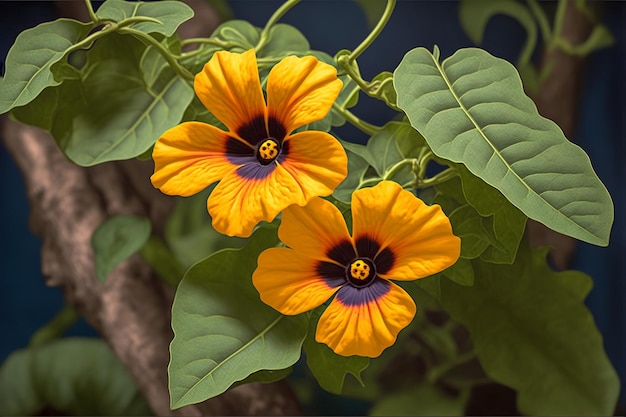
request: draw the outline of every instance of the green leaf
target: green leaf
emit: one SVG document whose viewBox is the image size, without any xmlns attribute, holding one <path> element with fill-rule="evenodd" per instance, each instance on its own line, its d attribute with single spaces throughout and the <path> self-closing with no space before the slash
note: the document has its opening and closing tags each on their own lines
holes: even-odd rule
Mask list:
<svg viewBox="0 0 626 417">
<path fill-rule="evenodd" d="M 553 272 L 545 262 L 546 250 L 531 251 L 527 244 L 522 244 L 513 265 L 501 265 L 473 262 L 476 280 L 474 287 L 462 287 L 446 280 L 440 280 L 440 301 L 452 318 L 465 326 L 470 332 L 477 355 L 488 377 L 518 391 L 518 408 L 523 415 L 609 415 L 613 413 L 619 392 L 619 380 L 604 351 L 602 339 L 591 314 L 582 301 L 590 286 L 591 278 L 577 271 Z"/>
<path fill-rule="evenodd" d="M 276 57 L 281 58 L 290 55 L 296 55 L 301 56 L 305 54 L 309 51 L 310 47 L 308 40 L 299 30 L 292 26 L 287 24 L 280 23 L 275 25 L 270 29 L 268 41 L 257 51 L 257 56 L 261 59 L 267 57 Z"/>
<path fill-rule="evenodd" d="M 13 115 L 20 121 L 40 127 L 51 132 L 60 147 L 69 159 L 82 166 L 89 166 L 113 160 L 129 159 L 141 155 L 153 145 L 164 131 L 176 125 L 181 119 L 194 94 L 191 86 L 176 75 L 163 59 L 134 37 L 112 33 L 98 41 L 87 53 L 87 63 L 80 71 L 81 78 L 66 81 L 59 86 L 46 89 L 37 99 L 27 106 L 14 110 Z M 41 118 L 41 114 L 51 114 L 46 118 Z M 142 70 L 146 70 L 146 80 Z"/>
<path fill-rule="evenodd" d="M 225 248 L 240 248 L 246 244 L 247 239 L 226 236 L 219 233 L 212 227 L 211 219 L 207 212 L 207 198 L 213 187 L 209 189 L 190 197 L 178 198 L 166 225 L 165 236 L 168 244 L 177 258 L 186 268 L 203 259 L 209 254 Z"/>
<path fill-rule="evenodd" d="M 115 416 L 138 415 L 152 415 L 151 411 L 124 367 L 119 362 L 103 341 L 98 339 L 76 338 L 58 339 L 42 346 L 15 351 L 6 360 L 0 369 L 0 415 L 38 415 L 46 406 L 67 415 L 108 415 Z"/>
<path fill-rule="evenodd" d="M 280 370 L 291 366 L 299 359 L 308 324 L 305 316 L 284 316 L 262 302 L 251 282 L 251 276 L 256 266 L 256 259 L 262 250 L 275 245 L 278 241 L 275 227 L 269 226 L 256 231 L 242 250 L 224 249 L 199 262 L 190 268 L 179 285 L 172 308 L 172 327 L 175 335 L 170 347 L 169 383 L 171 407 L 176 408 L 206 400 L 222 393 L 233 384 L 260 370 Z"/>
<path fill-rule="evenodd" d="M 387 103 L 394 105 L 394 107 L 397 102 L 397 94 L 393 86 L 393 75 L 390 71 L 385 71 L 378 74 L 372 79 L 372 83 L 379 83 L 378 87 L 380 90 L 379 96 Z"/>
<path fill-rule="evenodd" d="M 146 33 L 158 33 L 168 37 L 173 35 L 180 24 L 190 19 L 194 14 L 193 10 L 183 2 L 179 1 L 175 1 L 161 0 L 157 2 L 134 2 L 122 0 L 107 0 L 97 9 L 96 14 L 100 19 L 121 22 L 130 18 L 145 17 L 155 19 L 159 22 L 148 21 L 133 23 L 125 27 L 131 28 Z"/>
<path fill-rule="evenodd" d="M 427 385 L 425 384 L 416 386 L 385 396 L 374 404 L 372 408 L 369 412 L 369 416 L 461 416 L 465 415 L 465 408 L 469 395 L 469 391 L 461 392 L 457 397 L 453 396 L 434 385 Z"/>
<path fill-rule="evenodd" d="M 248 22 L 243 20 L 238 20 L 234 19 L 223 23 L 215 29 L 211 37 L 217 38 L 225 42 L 232 43 L 234 47 L 228 49 L 233 52 L 244 52 L 255 47 L 259 40 L 261 30 Z"/>
<path fill-rule="evenodd" d="M 472 263 L 468 259 L 460 258 L 454 265 L 448 268 L 440 273 L 454 282 L 460 285 L 467 286 L 473 286 L 475 277 Z"/>
<path fill-rule="evenodd" d="M 373 162 L 373 166 L 381 177 L 388 179 L 392 179 L 402 184 L 411 181 L 415 181 L 415 176 L 411 171 L 411 167 L 407 165 L 394 174 L 392 178 L 389 176 L 394 165 L 407 159 L 416 158 L 419 154 L 420 148 L 425 145 L 424 140 L 418 132 L 407 123 L 397 122 L 389 122 L 379 131 L 374 134 L 369 140 L 367 144 L 367 149 L 371 155 L 369 161 Z"/>
<path fill-rule="evenodd" d="M 61 83 L 62 79 L 55 77 L 51 70 L 53 65 L 62 61 L 72 51 L 76 48 L 76 44 L 88 34 L 93 25 L 83 23 L 69 19 L 61 19 L 51 22 L 47 22 L 30 29 L 25 30 L 19 34 L 9 51 L 6 58 L 6 68 L 4 78 L 0 78 L 0 114 L 7 112 L 13 108 L 26 105 L 38 96 L 47 87 L 54 86 Z"/>
<path fill-rule="evenodd" d="M 490 186 L 467 170 L 462 164 L 455 166 L 461 180 L 462 188 L 462 194 L 467 202 L 482 216 L 488 218 L 483 220 L 484 227 L 489 230 L 489 233 L 499 244 L 489 246 L 479 255 L 484 261 L 496 263 L 512 263 L 524 233 L 527 217 L 507 200 L 498 190 Z M 444 186 L 439 186 L 440 191 Z"/>
<path fill-rule="evenodd" d="M 340 142 L 344 145 L 348 159 L 348 174 L 344 180 L 337 186 L 332 195 L 336 199 L 344 203 L 350 204 L 351 200 L 352 192 L 360 187 L 366 176 L 370 167 L 367 161 L 352 150 L 353 149 L 365 148 L 364 146 L 356 144 L 349 144 L 355 146 L 345 146 L 348 142 Z"/>
<path fill-rule="evenodd" d="M 471 48 L 458 50 L 454 55 L 440 63 L 437 48 L 434 55 L 424 48 L 417 48 L 407 53 L 394 73 L 394 85 L 398 94 L 398 106 L 406 112 L 412 126 L 420 132 L 438 157 L 463 164 L 475 175 L 497 189 L 527 216 L 542 223 L 556 231 L 596 245 L 607 246 L 613 219 L 613 205 L 610 195 L 593 170 L 589 158 L 581 148 L 567 140 L 558 126 L 553 122 L 540 116 L 532 100 L 525 95 L 517 72 L 511 64 L 480 49 Z"/>
<path fill-rule="evenodd" d="M 147 241 L 150 236 L 151 228 L 150 221 L 146 218 L 134 216 L 115 216 L 100 224 L 93 234 L 91 242 L 95 254 L 96 272 L 100 281 L 104 283 L 107 277 L 119 263 L 126 259 L 139 250 Z"/>
<path fill-rule="evenodd" d="M 315 334 L 318 320 L 322 312 L 319 308 L 312 313 L 314 317 L 311 319 L 309 332 L 304 342 L 304 348 L 306 355 L 307 365 L 322 388 L 334 394 L 341 395 L 345 379 L 348 373 L 352 374 L 361 385 L 364 385 L 360 373 L 368 367 L 370 359 L 366 357 L 356 356 L 345 357 L 335 354 L 326 344 L 320 343 L 315 340 Z"/>
<path fill-rule="evenodd" d="M 248 376 L 248 377 L 241 381 L 236 382 L 233 387 L 245 384 L 257 382 L 262 383 L 269 383 L 278 381 L 283 379 L 287 377 L 291 373 L 293 368 L 291 366 L 285 369 L 273 370 L 261 370 L 254 373 Z"/>
</svg>

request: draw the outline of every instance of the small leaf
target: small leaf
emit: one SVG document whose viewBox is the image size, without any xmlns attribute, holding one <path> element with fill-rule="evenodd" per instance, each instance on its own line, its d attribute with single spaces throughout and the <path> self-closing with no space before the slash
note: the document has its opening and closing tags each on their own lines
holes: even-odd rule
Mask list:
<svg viewBox="0 0 626 417">
<path fill-rule="evenodd" d="M 104 342 L 98 339 L 78 338 L 69 338 L 53 341 L 41 346 L 15 351 L 6 360 L 0 369 L 0 415 L 37 415 L 47 406 L 65 415 L 109 415 L 113 416 L 142 415 L 150 415 L 151 411 L 126 369 L 120 363 Z"/>
<path fill-rule="evenodd" d="M 589 289 L 591 278 L 578 271 L 553 272 L 545 261 L 547 250 L 532 251 L 526 243 L 521 245 L 513 265 L 497 265 L 474 261 L 476 284 L 471 287 L 462 287 L 446 280 L 440 280 L 440 301 L 452 318 L 465 326 L 470 332 L 476 353 L 487 375 L 495 381 L 513 388 L 518 391 L 518 408 L 523 415 L 612 415 L 619 393 L 619 380 L 603 348 L 602 337 L 595 325 L 592 315 L 583 303 L 584 296 Z"/>
<path fill-rule="evenodd" d="M 150 235 L 151 229 L 150 221 L 146 218 L 134 216 L 117 216 L 109 219 L 102 223 L 94 232 L 92 238 L 92 245 L 96 259 L 96 272 L 100 281 L 104 283 L 107 277 L 117 265 L 139 250 L 147 241 Z"/>
<path fill-rule="evenodd" d="M 345 357 L 335 354 L 327 345 L 315 341 L 315 335 L 317 324 L 321 311 L 318 309 L 311 314 L 316 318 L 312 318 L 309 332 L 304 343 L 307 365 L 322 388 L 334 394 L 341 395 L 345 379 L 348 373 L 352 374 L 361 385 L 364 385 L 360 373 L 368 367 L 370 359 L 366 357 L 356 356 Z"/>
<path fill-rule="evenodd" d="M 16 107 L 23 106 L 29 103 L 34 99 L 47 87 L 58 85 L 63 80 L 54 76 L 51 67 L 62 60 L 74 49 L 76 44 L 88 34 L 93 25 L 83 23 L 69 19 L 60 19 L 55 21 L 43 23 L 33 28 L 25 30 L 19 34 L 7 55 L 4 78 L 0 78 L 0 115 Z"/>
<path fill-rule="evenodd" d="M 390 71 L 385 71 L 378 74 L 372 79 L 372 83 L 380 83 L 378 88 L 380 89 L 379 96 L 385 100 L 389 104 L 395 105 L 397 101 L 397 94 L 393 86 L 393 75 Z"/>
<path fill-rule="evenodd" d="M 607 246 L 613 219 L 613 205 L 610 195 L 593 170 L 588 156 L 580 147 L 568 141 L 555 123 L 539 115 L 534 102 L 524 94 L 519 76 L 511 64 L 482 50 L 473 48 L 461 49 L 440 64 L 435 56 L 422 47 L 407 53 L 394 74 L 394 85 L 398 94 L 398 106 L 406 112 L 412 126 L 422 134 L 435 154 L 441 158 L 463 164 L 474 174 L 498 190 L 527 216 L 559 232 L 590 243 L 603 246 Z"/>
<path fill-rule="evenodd" d="M 179 25 L 193 17 L 194 13 L 192 9 L 183 2 L 179 1 L 160 0 L 158 3 L 152 2 L 134 2 L 122 0 L 107 0 L 96 10 L 96 15 L 101 19 L 110 20 L 116 22 L 122 22 L 127 19 L 137 17 L 148 17 L 157 20 L 159 23 L 149 21 L 133 23 L 125 27 L 127 27 L 147 33 L 158 33 L 168 37 L 174 34 Z"/>
<path fill-rule="evenodd" d="M 256 231 L 242 250 L 226 249 L 213 254 L 190 268 L 179 285 L 172 308 L 172 327 L 175 335 L 170 347 L 169 382 L 171 405 L 173 409 L 206 400 L 220 394 L 234 384 L 261 370 L 280 370 L 290 367 L 299 359 L 308 324 L 305 316 L 284 316 L 262 302 L 251 281 L 251 276 L 256 266 L 256 259 L 262 250 L 275 245 L 278 241 L 275 227 L 267 226 Z"/>
</svg>

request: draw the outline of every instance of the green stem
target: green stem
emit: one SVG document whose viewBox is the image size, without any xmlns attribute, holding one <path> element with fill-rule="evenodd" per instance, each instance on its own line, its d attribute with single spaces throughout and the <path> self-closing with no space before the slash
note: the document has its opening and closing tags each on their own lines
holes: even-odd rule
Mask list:
<svg viewBox="0 0 626 417">
<path fill-rule="evenodd" d="M 430 178 L 419 180 L 417 181 L 416 188 L 425 188 L 434 186 L 442 183 L 458 175 L 457 171 L 452 168 L 448 168 L 442 171 Z"/>
<path fill-rule="evenodd" d="M 371 44 L 377 38 L 384 28 L 388 21 L 393 11 L 395 6 L 396 0 L 388 0 L 384 11 L 381 17 L 376 25 L 367 37 L 352 51 L 348 57 L 349 63 L 355 61 L 357 57 L 361 55 Z"/>
<path fill-rule="evenodd" d="M 433 383 L 437 381 L 444 375 L 452 369 L 460 365 L 462 365 L 472 360 L 476 357 L 474 352 L 472 351 L 462 354 L 450 359 L 450 360 L 432 368 L 428 372 L 426 376 L 426 380 L 431 383 Z"/>
<path fill-rule="evenodd" d="M 133 17 L 127 18 L 119 22 L 118 25 L 121 28 L 126 27 L 132 24 L 139 23 L 148 22 L 152 23 L 161 24 L 162 26 L 163 23 L 157 19 L 145 16 L 135 16 Z"/>
<path fill-rule="evenodd" d="M 301 0 L 287 0 L 282 6 L 277 9 L 267 22 L 260 35 L 259 41 L 258 42 L 254 49 L 256 53 L 266 44 L 269 38 L 269 32 L 272 26 L 293 7 Z"/>
<path fill-rule="evenodd" d="M 531 11 L 535 16 L 538 22 L 544 41 L 544 43 L 549 45 L 552 44 L 553 38 L 552 40 L 553 35 L 552 35 L 549 22 L 547 17 L 542 7 L 538 4 L 537 0 L 527 0 L 528 5 Z"/>
<path fill-rule="evenodd" d="M 184 79 L 190 81 L 194 81 L 194 75 L 189 72 L 188 70 L 178 63 L 167 48 L 166 48 L 153 37 L 145 33 L 132 28 L 124 27 L 119 30 L 120 33 L 126 33 L 131 34 L 141 39 L 150 45 L 156 48 L 157 50 L 170 65 L 175 72 Z"/>
<path fill-rule="evenodd" d="M 65 305 L 56 315 L 53 319 L 37 330 L 32 336 L 29 343 L 30 347 L 40 346 L 45 344 L 60 337 L 78 320 L 79 316 L 70 306 Z"/>
<path fill-rule="evenodd" d="M 220 39 L 216 38 L 189 38 L 181 41 L 181 47 L 184 47 L 188 45 L 197 44 L 204 44 L 213 45 L 221 48 L 227 50 L 239 45 L 235 43 L 231 42 L 224 41 Z"/>
<path fill-rule="evenodd" d="M 417 163 L 417 159 L 413 158 L 410 158 L 400 161 L 392 166 L 389 170 L 385 172 L 382 179 L 385 180 L 391 180 L 403 167 L 407 165 L 411 165 L 412 166 L 416 161 Z"/>
<path fill-rule="evenodd" d="M 360 119 L 346 108 L 341 107 L 335 103 L 333 103 L 333 109 L 342 115 L 348 122 L 370 136 L 376 133 L 382 129 L 382 128 L 369 123 L 364 121 Z"/>
<path fill-rule="evenodd" d="M 96 15 L 94 11 L 93 7 L 91 3 L 91 0 L 84 0 L 91 22 L 95 24 L 99 23 L 100 20 L 99 19 Z"/>
<path fill-rule="evenodd" d="M 556 12 L 554 20 L 553 34 L 554 38 L 559 38 L 561 35 L 563 29 L 563 25 L 565 20 L 565 15 L 567 7 L 567 0 L 559 0 L 557 6 Z"/>
</svg>

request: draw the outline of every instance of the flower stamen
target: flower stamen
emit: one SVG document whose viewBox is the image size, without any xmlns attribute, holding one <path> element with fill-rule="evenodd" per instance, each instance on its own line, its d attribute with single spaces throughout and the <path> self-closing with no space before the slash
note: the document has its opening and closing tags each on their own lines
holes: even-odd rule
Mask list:
<svg viewBox="0 0 626 417">
<path fill-rule="evenodd" d="M 369 265 L 360 259 L 355 260 L 350 266 L 350 273 L 353 278 L 361 280 L 364 280 L 368 278 L 370 273 L 370 269 Z"/>
<path fill-rule="evenodd" d="M 346 266 L 346 281 L 354 287 L 359 288 L 369 286 L 376 276 L 376 265 L 368 258 L 358 258 Z"/>
<path fill-rule="evenodd" d="M 257 151 L 257 158 L 259 162 L 263 165 L 267 165 L 276 159 L 280 151 L 280 144 L 276 139 L 272 138 L 268 138 L 260 144 Z"/>
</svg>

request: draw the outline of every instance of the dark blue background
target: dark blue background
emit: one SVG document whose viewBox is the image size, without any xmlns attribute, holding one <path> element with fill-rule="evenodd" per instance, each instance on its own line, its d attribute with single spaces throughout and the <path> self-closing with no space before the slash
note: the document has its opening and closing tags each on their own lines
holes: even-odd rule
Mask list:
<svg viewBox="0 0 626 417">
<path fill-rule="evenodd" d="M 626 293 L 624 201 L 626 172 L 624 165 L 626 126 L 626 84 L 623 76 L 626 72 L 626 2 L 606 2 L 603 19 L 615 36 L 616 42 L 613 46 L 593 53 L 588 64 L 577 133 L 573 140 L 587 151 L 598 174 L 609 190 L 614 200 L 616 215 L 609 248 L 602 248 L 580 243 L 573 267 L 594 277 L 594 287 L 587 302 L 605 339 L 606 350 L 623 381 L 626 376 L 625 340 L 626 328 L 626 314 L 624 304 Z M 40 240 L 32 235 L 28 227 L 29 210 L 21 174 L 4 148 L 0 146 L 0 176 L 2 196 L 0 230 L 0 286 L 0 362 L 12 351 L 25 346 L 34 330 L 49 320 L 64 304 L 59 289 L 46 287 L 40 271 Z M 474 46 L 459 26 L 456 1 L 400 1 L 388 25 L 381 35 L 359 60 L 364 79 L 369 79 L 381 71 L 393 71 L 407 51 L 421 45 L 432 50 L 434 43 L 439 46 L 443 59 L 459 48 Z M 367 22 L 361 8 L 351 0 L 341 1 L 305 0 L 289 12 L 281 21 L 298 27 L 310 41 L 312 48 L 326 51 L 332 55 L 340 49 L 356 47 L 368 32 Z M 8 49 L 21 30 L 55 18 L 52 2 L 0 2 L 0 56 L 3 62 Z M 496 55 L 514 62 L 525 35 L 521 27 L 510 18 L 497 17 L 489 23 L 483 48 Z M 258 0 L 230 0 L 230 4 L 236 18 L 245 19 L 257 26 L 263 26 L 271 14 L 282 2 Z M 394 113 L 375 100 L 362 96 L 356 114 L 375 124 L 384 124 Z M 338 131 L 342 139 L 360 142 L 366 139 L 361 132 L 349 126 Z M 70 333 L 76 334 L 95 334 L 82 320 Z M 622 403 L 626 399 L 622 388 Z"/>
</svg>

